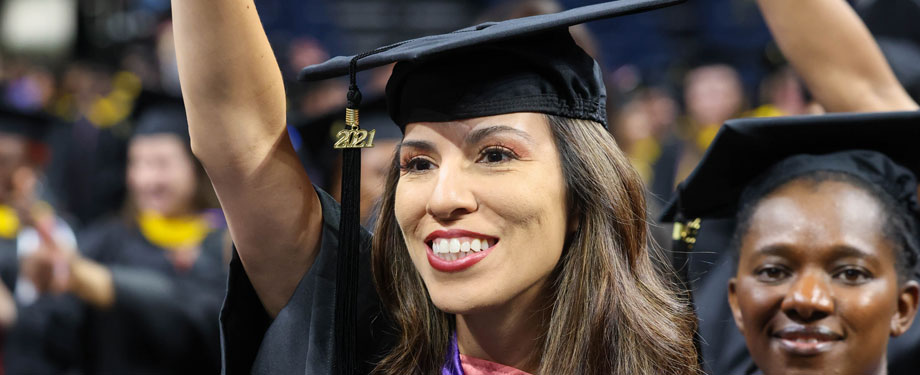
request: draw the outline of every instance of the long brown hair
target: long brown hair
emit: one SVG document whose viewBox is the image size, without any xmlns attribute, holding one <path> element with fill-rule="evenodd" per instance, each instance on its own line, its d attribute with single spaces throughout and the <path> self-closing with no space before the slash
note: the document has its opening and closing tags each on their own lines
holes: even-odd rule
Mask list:
<svg viewBox="0 0 920 375">
<path fill-rule="evenodd" d="M 566 186 L 569 215 L 575 215 L 579 227 L 567 240 L 563 255 L 553 272 L 545 334 L 539 348 L 540 374 L 700 374 L 692 339 L 696 320 L 670 276 L 674 274 L 661 252 L 649 244 L 644 185 L 608 132 L 599 123 L 547 116 L 559 153 Z M 397 151 L 382 201 L 372 251 L 372 270 L 380 298 L 399 330 L 397 345 L 377 364 L 376 373 L 389 375 L 420 374 L 438 374 L 447 358 L 447 348 L 454 325 L 454 317 L 437 309 L 431 301 L 421 277 L 413 266 L 395 216 L 395 191 L 399 176 Z"/>
</svg>

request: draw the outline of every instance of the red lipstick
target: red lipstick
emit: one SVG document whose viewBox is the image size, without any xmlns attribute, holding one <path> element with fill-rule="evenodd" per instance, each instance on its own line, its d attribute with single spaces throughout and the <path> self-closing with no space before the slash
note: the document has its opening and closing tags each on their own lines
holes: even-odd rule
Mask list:
<svg viewBox="0 0 920 375">
<path fill-rule="evenodd" d="M 470 231 L 455 229 L 450 230 L 442 230 L 434 231 L 425 238 L 427 256 L 429 263 L 434 269 L 444 272 L 458 272 L 473 266 L 490 254 L 498 242 L 497 238 Z M 450 239 L 451 238 L 466 237 L 484 239 L 488 240 L 493 245 L 488 248 L 478 252 L 475 252 L 460 259 L 450 261 L 437 256 L 434 253 L 431 246 L 431 242 L 436 239 L 441 238 Z"/>
</svg>

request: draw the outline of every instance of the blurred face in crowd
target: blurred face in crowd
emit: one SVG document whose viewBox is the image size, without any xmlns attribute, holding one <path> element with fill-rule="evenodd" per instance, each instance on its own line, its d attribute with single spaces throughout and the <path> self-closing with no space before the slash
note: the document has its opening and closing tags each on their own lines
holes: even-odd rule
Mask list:
<svg viewBox="0 0 920 375">
<path fill-rule="evenodd" d="M 918 288 L 914 281 L 899 282 L 896 248 L 886 237 L 882 228 L 886 214 L 878 200 L 862 189 L 845 182 L 793 180 L 766 196 L 754 209 L 747 232 L 741 238 L 737 275 L 730 282 L 729 298 L 736 324 L 744 335 L 749 350 L 756 364 L 766 375 L 793 374 L 880 374 L 886 370 L 886 349 L 889 337 L 900 335 L 908 329 L 916 312 Z"/>
<path fill-rule="evenodd" d="M 0 204 L 9 204 L 14 187 L 13 178 L 13 174 L 18 169 L 26 164 L 28 149 L 28 142 L 24 137 L 16 135 L 0 133 Z"/>
<path fill-rule="evenodd" d="M 533 301 L 542 291 L 548 276 L 560 259 L 567 230 L 565 189 L 559 157 L 549 125 L 544 115 L 532 113 L 515 113 L 452 122 L 408 124 L 399 154 L 401 173 L 395 193 L 395 213 L 413 263 L 423 279 L 434 304 L 445 312 L 459 314 L 473 313 Z"/>
<path fill-rule="evenodd" d="M 699 125 L 721 125 L 724 121 L 733 117 L 741 110 L 743 99 L 743 92 L 739 76 L 735 70 L 727 65 L 710 65 L 695 69 L 688 73 L 685 80 L 685 99 L 689 116 Z"/>
<path fill-rule="evenodd" d="M 197 186 L 197 180 L 194 163 L 187 144 L 175 135 L 169 134 L 137 135 L 132 140 L 129 147 L 127 181 L 129 191 L 139 209 L 143 211 L 154 211 L 165 216 L 188 214 L 191 209 Z"/>
</svg>

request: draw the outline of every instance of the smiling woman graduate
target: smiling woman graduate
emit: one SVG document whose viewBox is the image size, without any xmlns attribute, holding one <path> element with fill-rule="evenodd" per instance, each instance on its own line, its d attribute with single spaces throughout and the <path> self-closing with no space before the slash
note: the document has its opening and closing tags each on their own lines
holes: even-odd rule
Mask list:
<svg viewBox="0 0 920 375">
<path fill-rule="evenodd" d="M 744 336 L 750 355 L 763 374 L 887 374 L 889 339 L 906 333 L 916 315 L 920 290 L 916 280 L 920 218 L 916 172 L 920 170 L 915 143 L 920 135 L 920 111 L 868 114 L 847 114 L 729 121 L 720 131 L 703 161 L 680 188 L 665 217 L 702 218 L 702 231 L 707 219 L 732 216 L 738 218 L 732 246 L 737 252 L 737 269 L 729 283 L 728 297 L 736 324 Z"/>
<path fill-rule="evenodd" d="M 548 15 L 489 24 L 390 45 L 355 57 L 339 57 L 302 71 L 301 79 L 313 80 L 351 74 L 348 120 L 354 126 L 342 132 L 339 146 L 370 146 L 374 132 L 358 128 L 356 111 L 361 100 L 354 75 L 361 70 L 396 62 L 386 93 L 388 112 L 405 135 L 392 163 L 373 239 L 357 226 L 357 149 L 345 149 L 342 208 L 323 192 L 311 186 L 284 131 L 284 92 L 281 78 L 251 1 L 173 1 L 178 57 L 194 150 L 208 171 L 227 216 L 237 252 L 232 263 L 228 294 L 222 315 L 224 363 L 226 373 L 522 374 L 698 374 L 693 339 L 694 317 L 669 278 L 672 273 L 649 245 L 643 184 L 606 129 L 605 92 L 598 64 L 574 43 L 566 27 L 578 23 L 665 6 L 673 2 L 620 0 Z"/>
</svg>

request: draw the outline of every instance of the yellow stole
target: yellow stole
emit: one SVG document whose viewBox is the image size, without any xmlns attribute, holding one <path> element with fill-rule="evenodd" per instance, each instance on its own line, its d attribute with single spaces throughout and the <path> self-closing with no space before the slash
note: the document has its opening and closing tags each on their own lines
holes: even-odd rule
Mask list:
<svg viewBox="0 0 920 375">
<path fill-rule="evenodd" d="M 172 251 L 186 250 L 198 247 L 212 229 L 207 220 L 203 216 L 194 215 L 172 218 L 168 218 L 153 212 L 142 212 L 137 219 L 140 230 L 144 237 L 154 245 Z"/>
<path fill-rule="evenodd" d="M 20 221 L 16 211 L 12 207 L 5 205 L 0 205 L 0 238 L 7 239 L 12 239 L 16 238 L 20 227 Z"/>
</svg>

